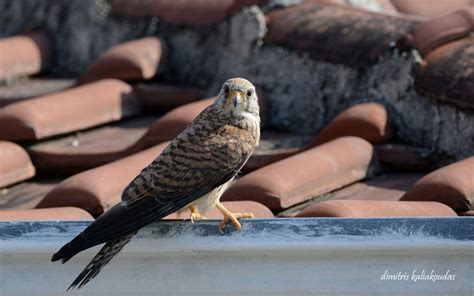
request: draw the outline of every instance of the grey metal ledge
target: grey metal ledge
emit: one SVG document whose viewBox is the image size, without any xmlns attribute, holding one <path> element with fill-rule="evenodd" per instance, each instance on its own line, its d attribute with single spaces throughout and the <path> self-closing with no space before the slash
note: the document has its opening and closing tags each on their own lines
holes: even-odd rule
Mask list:
<svg viewBox="0 0 474 296">
<path fill-rule="evenodd" d="M 322 295 L 474 295 L 474 218 L 438 218 L 336 219 L 332 218 L 298 219 L 244 219 L 242 232 L 233 232 L 231 226 L 224 236 L 217 231 L 217 221 L 205 220 L 193 225 L 186 221 L 162 221 L 144 228 L 98 276 L 80 291 L 72 293 L 79 295 Z M 0 295 L 71 295 L 65 290 L 98 250 L 97 246 L 84 252 L 64 265 L 50 262 L 50 256 L 91 222 L 2 222 L 0 226 Z"/>
</svg>

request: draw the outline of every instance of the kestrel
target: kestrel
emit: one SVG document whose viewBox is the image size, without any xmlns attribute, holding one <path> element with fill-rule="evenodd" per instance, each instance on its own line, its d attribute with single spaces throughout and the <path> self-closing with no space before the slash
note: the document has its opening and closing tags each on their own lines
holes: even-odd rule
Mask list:
<svg viewBox="0 0 474 296">
<path fill-rule="evenodd" d="M 231 222 L 238 231 L 241 227 L 238 218 L 252 217 L 252 214 L 241 214 L 231 213 L 219 201 L 221 195 L 249 158 L 258 144 L 260 137 L 260 124 L 259 109 L 255 88 L 247 79 L 235 78 L 225 81 L 215 102 L 199 114 L 190 125 L 173 140 L 153 162 L 143 169 L 125 189 L 122 194 L 122 201 L 106 212 L 71 241 L 65 245 L 52 257 L 52 261 L 60 260 L 64 263 L 81 251 L 102 243 L 106 243 L 75 280 L 68 289 L 82 287 L 97 275 L 103 266 L 108 263 L 141 228 L 174 212 L 189 209 L 191 213 L 191 221 L 204 218 L 201 214 L 215 206 L 221 211 L 224 217 L 218 228 L 222 232 L 227 222 Z"/>
</svg>

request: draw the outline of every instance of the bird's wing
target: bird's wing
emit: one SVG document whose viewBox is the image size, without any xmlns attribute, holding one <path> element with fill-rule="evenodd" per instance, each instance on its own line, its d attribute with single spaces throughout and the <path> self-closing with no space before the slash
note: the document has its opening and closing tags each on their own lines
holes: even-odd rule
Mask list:
<svg viewBox="0 0 474 296">
<path fill-rule="evenodd" d="M 124 191 L 123 201 L 105 213 L 73 240 L 62 248 L 53 258 L 53 260 L 63 259 L 63 263 L 79 252 L 85 249 L 101 243 L 116 239 L 133 232 L 154 221 L 164 217 L 185 206 L 233 178 L 249 158 L 255 147 L 255 140 L 247 131 L 228 125 L 224 125 L 214 130 L 208 131 L 196 129 L 174 140 L 157 159 L 140 173 Z"/>
</svg>

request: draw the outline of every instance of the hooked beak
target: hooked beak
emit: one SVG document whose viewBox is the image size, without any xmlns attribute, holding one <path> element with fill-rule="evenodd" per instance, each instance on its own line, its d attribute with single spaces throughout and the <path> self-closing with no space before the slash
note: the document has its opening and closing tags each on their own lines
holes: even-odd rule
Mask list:
<svg viewBox="0 0 474 296">
<path fill-rule="evenodd" d="M 241 96 L 240 92 L 236 91 L 230 93 L 228 97 L 229 98 L 232 100 L 232 104 L 233 104 L 235 108 L 239 105 L 240 105 L 241 101 Z"/>
</svg>

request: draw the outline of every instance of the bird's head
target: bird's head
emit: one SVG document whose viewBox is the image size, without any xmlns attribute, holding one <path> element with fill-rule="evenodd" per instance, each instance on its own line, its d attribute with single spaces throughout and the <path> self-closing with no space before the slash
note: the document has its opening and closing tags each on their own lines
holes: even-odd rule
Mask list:
<svg viewBox="0 0 474 296">
<path fill-rule="evenodd" d="M 242 78 L 233 78 L 226 81 L 223 85 L 219 93 L 215 105 L 225 114 L 233 119 L 240 120 L 245 119 L 254 118 L 260 121 L 258 100 L 255 88 L 253 84 L 247 80 Z"/>
</svg>

